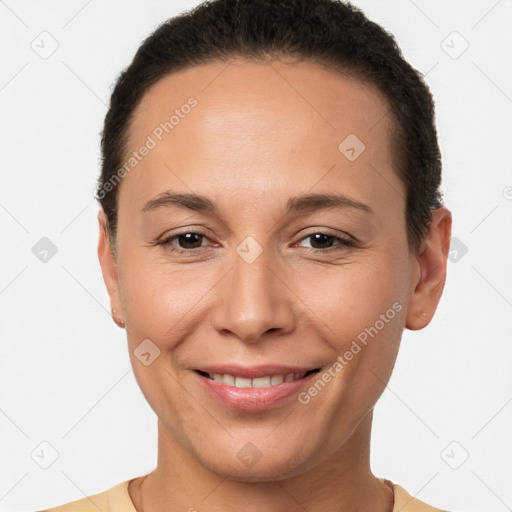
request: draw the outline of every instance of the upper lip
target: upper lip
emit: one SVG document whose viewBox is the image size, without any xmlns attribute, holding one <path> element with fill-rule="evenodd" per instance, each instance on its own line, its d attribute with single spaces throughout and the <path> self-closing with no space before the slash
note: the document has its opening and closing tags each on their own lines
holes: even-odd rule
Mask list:
<svg viewBox="0 0 512 512">
<path fill-rule="evenodd" d="M 266 364 L 249 367 L 235 364 L 213 364 L 199 367 L 195 369 L 212 375 L 215 374 L 227 374 L 239 377 L 252 379 L 255 378 L 269 376 L 305 373 L 312 370 L 319 369 L 319 367 L 311 366 L 307 367 L 303 366 L 294 366 L 284 365 Z"/>
</svg>

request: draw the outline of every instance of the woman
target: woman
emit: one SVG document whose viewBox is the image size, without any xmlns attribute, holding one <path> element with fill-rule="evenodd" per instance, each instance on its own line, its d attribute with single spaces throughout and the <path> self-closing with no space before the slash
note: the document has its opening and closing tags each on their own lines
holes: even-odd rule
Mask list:
<svg viewBox="0 0 512 512">
<path fill-rule="evenodd" d="M 106 118 L 102 140 L 103 166 L 96 193 L 101 205 L 98 254 L 115 322 L 126 330 L 133 370 L 144 395 L 158 417 L 158 465 L 153 472 L 124 482 L 100 494 L 50 510 L 56 512 L 104 510 L 130 512 L 194 510 L 225 511 L 439 511 L 411 496 L 400 485 L 372 475 L 369 459 L 372 412 L 392 373 L 403 329 L 422 330 L 433 318 L 444 286 L 452 216 L 441 201 L 441 169 L 431 94 L 420 76 L 405 62 L 392 37 L 353 7 L 331 0 L 216 0 L 166 22 L 142 44 L 129 68 L 118 79 Z"/>
</svg>

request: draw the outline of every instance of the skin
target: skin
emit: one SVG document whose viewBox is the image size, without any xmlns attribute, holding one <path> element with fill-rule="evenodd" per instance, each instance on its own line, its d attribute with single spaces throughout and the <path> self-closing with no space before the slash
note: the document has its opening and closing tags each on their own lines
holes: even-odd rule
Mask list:
<svg viewBox="0 0 512 512">
<path fill-rule="evenodd" d="M 162 78 L 145 95 L 136 110 L 130 130 L 128 153 L 139 148 L 156 126 L 193 96 L 199 104 L 120 182 L 118 193 L 119 219 L 116 255 L 109 245 L 104 214 L 100 212 L 99 260 L 116 318 L 125 321 L 130 354 L 136 381 L 158 417 L 158 465 L 143 483 L 137 478 L 128 490 L 137 510 L 187 510 L 273 512 L 343 510 L 384 512 L 393 509 L 392 491 L 371 473 L 369 456 L 372 410 L 391 376 L 403 329 L 423 329 L 432 319 L 444 286 L 452 216 L 445 206 L 434 212 L 432 226 L 419 252 L 410 252 L 406 239 L 405 188 L 395 173 L 387 102 L 377 90 L 314 63 L 271 60 L 261 64 L 235 60 L 194 67 Z M 273 363 L 329 368 L 366 327 L 372 326 L 396 302 L 403 308 L 306 406 L 293 399 L 280 406 L 260 413 L 233 411 L 217 403 L 198 385 L 193 370 L 203 364 L 231 362 L 246 365 Z M 287 199 L 307 193 L 337 193 L 368 205 L 374 213 L 348 207 L 321 208 L 286 214 Z M 145 203 L 166 191 L 203 194 L 218 204 L 218 215 L 171 205 L 142 213 Z M 367 147 L 352 163 L 337 148 L 349 134 L 355 134 Z M 142 340 L 149 338 L 160 350 L 160 356 L 147 367 L 133 353 Z M 248 264 L 235 250 L 250 235 L 264 250 L 254 262 Z M 249 441 L 261 452 L 261 459 L 250 468 L 241 462 L 236 453 Z M 195 247 L 176 237 L 165 246 L 156 243 L 176 233 L 203 232 Z M 319 245 L 308 235 L 324 232 L 334 237 Z M 355 241 L 353 246 L 343 246 L 335 236 Z M 182 248 L 188 255 L 170 251 Z"/>
</svg>

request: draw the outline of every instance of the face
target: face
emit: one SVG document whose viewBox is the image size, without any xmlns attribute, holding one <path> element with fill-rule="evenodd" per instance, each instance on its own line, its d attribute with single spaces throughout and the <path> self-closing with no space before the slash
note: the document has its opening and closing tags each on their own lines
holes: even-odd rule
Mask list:
<svg viewBox="0 0 512 512">
<path fill-rule="evenodd" d="M 414 329 L 424 327 L 433 315 L 440 293 L 431 289 L 445 281 L 442 269 L 427 283 L 433 260 L 442 267 L 443 257 L 409 252 L 406 235 L 405 190 L 395 171 L 386 101 L 376 90 L 314 63 L 274 61 L 260 64 L 236 61 L 228 65 L 217 63 L 192 68 L 164 77 L 144 95 L 131 124 L 127 158 L 137 158 L 119 185 L 117 259 L 111 255 L 103 229 L 100 239 L 100 261 L 113 306 L 125 322 L 132 364 L 137 381 L 159 420 L 160 434 L 181 447 L 204 467 L 221 474 L 249 480 L 281 478 L 303 472 L 339 453 L 375 405 L 392 371 L 404 326 Z"/>
</svg>

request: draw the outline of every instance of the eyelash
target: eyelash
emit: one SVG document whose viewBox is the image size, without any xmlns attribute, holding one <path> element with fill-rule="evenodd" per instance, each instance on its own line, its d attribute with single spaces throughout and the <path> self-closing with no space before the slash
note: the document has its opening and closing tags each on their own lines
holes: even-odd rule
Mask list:
<svg viewBox="0 0 512 512">
<path fill-rule="evenodd" d="M 340 244 L 324 249 L 307 248 L 308 252 L 319 253 L 327 253 L 346 250 L 347 248 L 355 246 L 355 243 L 350 240 L 321 231 L 316 231 L 302 237 L 297 243 L 301 242 L 318 234 L 325 235 Z M 165 248 L 170 248 L 170 252 L 181 254 L 192 254 L 198 252 L 205 247 L 200 247 L 192 249 L 185 249 L 174 246 L 171 242 L 180 237 L 189 234 L 198 235 L 208 239 L 208 236 L 204 233 L 196 231 L 185 231 L 168 237 L 157 243 L 157 245 L 167 247 Z"/>
</svg>

